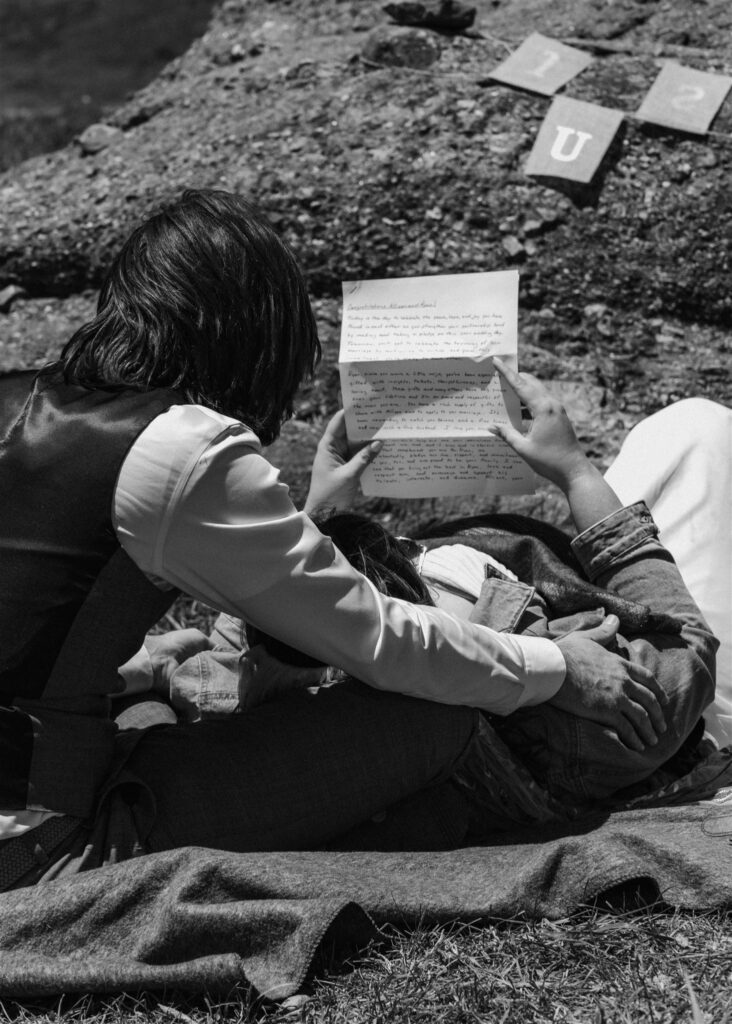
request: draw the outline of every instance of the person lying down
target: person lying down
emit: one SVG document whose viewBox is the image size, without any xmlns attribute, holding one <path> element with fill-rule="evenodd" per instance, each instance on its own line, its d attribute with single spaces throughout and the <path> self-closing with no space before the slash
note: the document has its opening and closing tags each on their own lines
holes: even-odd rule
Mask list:
<svg viewBox="0 0 732 1024">
<path fill-rule="evenodd" d="M 452 535 L 418 541 L 394 536 L 377 523 L 356 513 L 337 513 L 316 521 L 320 530 L 381 593 L 414 603 L 440 606 L 461 617 L 503 629 L 512 624 L 534 634 L 558 636 L 579 626 L 607 634 L 607 642 L 623 648 L 607 610 L 641 641 L 643 624 L 649 635 L 660 626 L 678 638 L 679 622 L 651 613 L 647 607 L 591 585 L 571 566 L 571 550 L 560 532 L 543 527 L 541 539 L 523 531 L 537 527 L 524 517 L 488 516 L 465 521 Z M 699 720 L 663 765 L 652 759 L 623 787 L 592 784 L 608 768 L 607 757 L 615 751 L 612 779 L 624 779 L 621 766 L 631 752 L 618 741 L 608 747 L 608 735 L 598 745 L 596 760 L 586 754 L 581 765 L 571 741 L 572 729 L 581 724 L 570 716 L 559 714 L 559 727 L 548 706 L 514 713 L 505 719 L 484 713 L 475 747 L 451 780 L 467 798 L 471 811 L 471 838 L 477 839 L 514 826 L 573 818 L 611 799 L 613 803 L 672 784 L 710 749 L 700 743 L 703 727 Z M 194 629 L 147 639 L 155 676 L 154 687 L 181 720 L 191 722 L 243 713 L 263 702 L 277 699 L 298 688 L 336 685 L 348 678 L 337 668 L 326 665 L 239 620 L 221 614 L 209 639 Z M 483 548 L 500 549 L 517 568 L 530 545 L 535 587 L 522 583 L 515 572 Z M 585 786 L 557 785 L 558 776 L 572 777 L 572 771 L 586 774 Z M 540 593 L 551 577 L 550 600 Z"/>
</svg>

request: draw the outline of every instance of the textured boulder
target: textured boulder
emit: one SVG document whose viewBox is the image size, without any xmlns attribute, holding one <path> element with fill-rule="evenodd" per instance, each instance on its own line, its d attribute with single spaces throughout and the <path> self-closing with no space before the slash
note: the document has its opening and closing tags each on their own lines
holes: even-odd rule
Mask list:
<svg viewBox="0 0 732 1024">
<path fill-rule="evenodd" d="M 730 284 L 732 99 L 726 101 L 708 138 L 695 139 L 627 120 L 601 189 L 589 205 L 525 177 L 522 168 L 549 101 L 490 82 L 487 73 L 533 30 L 586 47 L 596 55 L 594 63 L 565 89 L 568 96 L 635 112 L 666 57 L 708 71 L 732 74 L 732 14 L 727 0 L 709 0 L 703 5 L 651 0 L 607 4 L 594 0 L 482 0 L 472 35 L 429 35 L 435 61 L 418 69 L 362 57 L 367 33 L 421 31 L 391 28 L 379 4 L 345 4 L 330 0 L 224 0 L 204 37 L 110 118 L 114 143 L 92 154 L 76 145 L 29 161 L 0 176 L 0 286 L 19 285 L 31 296 L 0 318 L 0 340 L 16 360 L 32 358 L 34 331 L 40 331 L 37 351 L 49 352 L 48 331 L 38 320 L 53 298 L 75 297 L 71 309 L 85 309 L 120 241 L 141 216 L 190 185 L 228 188 L 254 196 L 294 247 L 306 271 L 321 323 L 327 355 L 317 381 L 304 391 L 293 430 L 312 435 L 335 401 L 339 282 L 345 278 L 488 270 L 519 264 L 521 270 L 522 364 L 545 377 L 580 383 L 602 408 L 581 427 L 594 455 L 603 462 L 625 428 L 645 413 L 693 392 L 730 401 Z M 443 513 L 444 502 L 414 507 L 422 519 Z M 409 517 L 413 514 L 375 503 L 384 516 Z M 55 323 L 63 321 L 62 305 L 53 304 Z"/>
</svg>

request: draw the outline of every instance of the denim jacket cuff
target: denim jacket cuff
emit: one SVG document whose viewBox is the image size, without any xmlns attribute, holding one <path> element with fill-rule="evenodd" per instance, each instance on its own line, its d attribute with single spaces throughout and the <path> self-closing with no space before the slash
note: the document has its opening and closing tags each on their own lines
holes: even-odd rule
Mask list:
<svg viewBox="0 0 732 1024">
<path fill-rule="evenodd" d="M 658 529 L 645 502 L 639 501 L 632 505 L 619 509 L 593 525 L 575 538 L 571 545 L 576 556 L 589 579 L 593 582 L 618 563 L 622 561 L 626 555 L 650 540 L 658 537 Z"/>
</svg>

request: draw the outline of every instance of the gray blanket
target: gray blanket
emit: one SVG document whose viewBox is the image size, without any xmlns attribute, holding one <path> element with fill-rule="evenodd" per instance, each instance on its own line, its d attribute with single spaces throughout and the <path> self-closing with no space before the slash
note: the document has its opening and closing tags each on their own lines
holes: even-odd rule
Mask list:
<svg viewBox="0 0 732 1024">
<path fill-rule="evenodd" d="M 238 854 L 193 848 L 158 854 L 0 896 L 0 997 L 32 997 L 72 991 L 110 992 L 170 987 L 186 990 L 217 989 L 247 982 L 268 998 L 282 998 L 299 990 L 323 937 L 365 944 L 380 924 L 389 921 L 407 926 L 459 919 L 470 921 L 564 916 L 623 883 L 645 879 L 658 899 L 678 908 L 712 909 L 732 904 L 732 803 L 723 797 L 714 802 L 621 812 L 568 826 L 508 834 L 492 845 L 439 853 L 309 852 Z"/>
</svg>

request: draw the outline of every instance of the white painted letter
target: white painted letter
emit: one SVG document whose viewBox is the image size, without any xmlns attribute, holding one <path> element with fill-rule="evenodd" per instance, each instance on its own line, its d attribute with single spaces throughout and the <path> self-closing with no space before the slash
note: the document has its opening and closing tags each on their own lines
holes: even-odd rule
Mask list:
<svg viewBox="0 0 732 1024">
<path fill-rule="evenodd" d="M 529 73 L 538 78 L 542 78 L 546 72 L 558 62 L 560 58 L 558 53 L 555 51 L 547 49 L 543 51 L 547 59 L 537 68 Z"/>
<path fill-rule="evenodd" d="M 567 127 L 557 125 L 557 137 L 552 147 L 550 155 L 553 159 L 562 162 L 573 162 L 579 155 L 586 142 L 593 138 L 592 134 Z M 572 134 L 576 134 L 577 138 L 570 153 L 563 152 L 565 144 L 569 139 Z"/>
<path fill-rule="evenodd" d="M 693 109 L 700 101 L 704 99 L 705 91 L 701 86 L 695 86 L 687 84 L 679 87 L 678 94 L 671 99 L 671 105 L 675 110 L 686 111 Z"/>
</svg>

